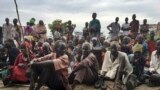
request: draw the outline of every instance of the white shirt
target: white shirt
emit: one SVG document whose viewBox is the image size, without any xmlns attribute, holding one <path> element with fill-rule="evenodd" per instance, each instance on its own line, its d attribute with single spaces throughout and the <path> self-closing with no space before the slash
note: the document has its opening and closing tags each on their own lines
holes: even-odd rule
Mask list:
<svg viewBox="0 0 160 90">
<path fill-rule="evenodd" d="M 12 39 L 12 34 L 11 30 L 13 26 L 12 24 L 6 25 L 8 24 L 3 24 L 3 28 L 2 33 L 3 33 L 3 37 L 5 40 L 8 39 Z"/>
<path fill-rule="evenodd" d="M 123 25 L 122 23 L 122 28 L 124 29 L 128 29 L 128 31 L 123 31 L 123 35 L 128 35 L 129 33 L 130 24 L 128 23 L 129 24 L 124 23 Z"/>
<path fill-rule="evenodd" d="M 158 58 L 156 53 L 157 51 L 156 49 L 154 52 L 153 50 L 151 57 L 150 66 L 149 70 L 150 72 L 155 71 L 160 74 L 160 57 Z"/>
</svg>

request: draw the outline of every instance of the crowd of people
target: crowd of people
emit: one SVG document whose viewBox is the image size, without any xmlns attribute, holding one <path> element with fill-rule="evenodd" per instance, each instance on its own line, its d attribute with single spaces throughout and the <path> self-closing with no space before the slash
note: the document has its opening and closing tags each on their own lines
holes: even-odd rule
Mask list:
<svg viewBox="0 0 160 90">
<path fill-rule="evenodd" d="M 13 20 L 13 25 L 10 23 L 8 18 L 5 19 L 6 23 L 2 26 L 3 38 L 3 42 L 0 48 L 0 75 L 5 86 L 15 83 L 30 83 L 29 90 L 39 90 L 42 86 L 46 86 L 52 90 L 74 90 L 77 85 L 79 84 L 94 85 L 95 88 L 100 88 L 104 90 L 108 87 L 105 81 L 114 81 L 114 90 L 132 90 L 136 87 L 142 84 L 146 84 L 149 86 L 160 86 L 160 62 L 159 58 L 160 54 L 160 28 L 158 23 L 157 27 L 157 31 L 153 31 L 149 30 L 149 26 L 147 23 L 147 19 L 143 19 L 143 23 L 141 26 L 134 13 L 131 20 L 130 24 L 128 17 L 125 18 L 125 22 L 122 26 L 118 23 L 119 17 L 115 17 L 115 22 L 113 22 L 106 27 L 109 31 L 110 39 L 105 38 L 100 35 L 101 31 L 101 26 L 100 22 L 97 18 L 96 20 L 97 14 L 93 12 L 92 17 L 93 19 L 88 23 L 87 21 L 83 30 L 83 34 L 82 39 L 78 36 L 73 35 L 73 32 L 76 27 L 73 25 L 71 20 L 68 21 L 68 25 L 66 28 L 65 33 L 62 33 L 60 26 L 55 28 L 53 38 L 47 38 L 47 30 L 44 23 L 41 19 L 38 24 L 35 24 L 35 18 L 31 18 L 31 19 L 24 28 L 18 25 L 18 20 L 16 19 Z M 121 36 L 120 31 L 124 32 Z"/>
</svg>

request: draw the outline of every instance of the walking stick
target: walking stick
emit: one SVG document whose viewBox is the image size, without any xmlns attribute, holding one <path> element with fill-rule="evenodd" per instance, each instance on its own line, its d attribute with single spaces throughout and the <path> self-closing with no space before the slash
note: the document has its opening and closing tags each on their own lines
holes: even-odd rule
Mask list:
<svg viewBox="0 0 160 90">
<path fill-rule="evenodd" d="M 16 7 L 16 11 L 18 19 L 18 21 L 20 25 L 22 31 L 21 34 L 23 41 L 24 39 L 23 31 L 24 31 L 22 27 L 22 25 L 20 19 L 19 13 L 18 10 L 18 6 L 16 0 L 14 0 L 14 1 Z"/>
<path fill-rule="evenodd" d="M 121 62 L 120 63 L 117 71 L 117 75 L 114 83 L 113 90 L 123 90 L 122 86 L 121 85 L 120 78 L 121 78 L 123 73 L 122 72 L 123 69 L 125 65 L 125 61 L 124 63 L 125 59 L 124 61 L 125 57 L 119 61 Z"/>
</svg>

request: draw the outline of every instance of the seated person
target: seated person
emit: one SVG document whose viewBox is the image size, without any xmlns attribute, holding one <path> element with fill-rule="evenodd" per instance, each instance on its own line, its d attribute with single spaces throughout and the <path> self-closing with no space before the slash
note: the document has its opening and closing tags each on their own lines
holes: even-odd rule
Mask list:
<svg viewBox="0 0 160 90">
<path fill-rule="evenodd" d="M 98 73 L 99 65 L 95 55 L 91 52 L 91 47 L 90 43 L 86 42 L 84 44 L 83 42 L 82 49 L 82 55 L 80 61 L 77 65 L 72 72 L 69 77 L 69 81 L 72 85 L 72 90 L 74 90 L 75 86 L 79 83 L 87 84 L 91 85 L 89 84 L 94 84 L 96 81 L 98 77 Z"/>
<path fill-rule="evenodd" d="M 160 41 L 159 39 L 156 43 L 156 50 L 152 52 L 151 58 L 149 71 L 151 76 L 150 75 L 149 82 L 149 86 L 159 86 L 160 84 L 160 59 L 159 61 L 160 57 Z"/>
<path fill-rule="evenodd" d="M 131 49 L 132 45 L 130 43 L 130 38 L 126 36 L 125 36 L 122 41 L 121 46 L 121 51 L 127 54 L 128 55 L 132 53 L 132 47 Z"/>
<path fill-rule="evenodd" d="M 101 72 L 101 76 L 103 79 L 104 81 L 104 79 L 116 81 L 114 82 L 118 83 L 127 84 L 128 82 L 127 83 L 128 78 L 133 71 L 133 69 L 130 63 L 129 62 L 127 55 L 128 54 L 126 54 L 122 52 L 118 51 L 120 47 L 118 43 L 116 43 L 112 42 L 111 45 L 110 51 L 108 51 L 105 53 L 104 60 L 102 66 Z"/>
<path fill-rule="evenodd" d="M 133 57 L 130 58 L 130 61 L 133 67 L 133 74 L 135 75 L 137 79 L 137 83 L 138 85 L 143 82 L 145 81 L 144 76 L 144 68 L 146 60 L 145 59 L 143 55 L 142 54 L 142 47 L 144 47 L 140 44 L 135 44 L 132 48 L 133 53 L 134 53 Z"/>
<path fill-rule="evenodd" d="M 20 48 L 21 48 L 21 51 L 16 58 L 15 63 L 14 61 L 14 65 L 11 65 L 9 68 L 10 73 L 8 77 L 4 78 L 3 81 L 4 85 L 7 85 L 11 83 L 11 82 L 14 83 L 26 83 L 30 80 L 26 77 L 26 70 L 28 69 L 28 65 L 30 61 L 33 57 L 33 55 L 31 55 L 28 49 L 28 46 L 26 44 L 22 44 Z M 11 81 L 10 83 L 8 82 L 9 83 L 6 82 L 7 80 Z"/>
<path fill-rule="evenodd" d="M 53 52 L 43 57 L 36 59 L 32 60 L 34 61 L 31 65 L 31 69 L 32 73 L 31 71 L 30 84 L 30 89 L 28 90 L 40 90 L 40 89 L 43 85 L 47 85 L 51 90 L 68 90 L 68 79 L 67 81 L 68 73 L 68 56 L 65 54 L 66 50 L 66 45 L 63 41 L 59 40 L 57 40 L 54 47 L 55 53 Z M 35 88 L 35 81 L 38 80 L 38 83 Z"/>
</svg>

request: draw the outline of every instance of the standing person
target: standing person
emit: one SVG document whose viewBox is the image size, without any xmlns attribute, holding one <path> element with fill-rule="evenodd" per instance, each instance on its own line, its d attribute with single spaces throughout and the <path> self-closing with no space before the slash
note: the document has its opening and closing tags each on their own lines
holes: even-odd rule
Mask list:
<svg viewBox="0 0 160 90">
<path fill-rule="evenodd" d="M 89 27 L 91 34 L 92 37 L 97 37 L 97 35 L 100 36 L 101 29 L 101 25 L 99 20 L 97 18 L 96 20 L 97 14 L 98 13 L 93 13 L 92 16 L 93 20 L 90 21 Z"/>
<path fill-rule="evenodd" d="M 156 40 L 160 39 L 160 22 L 157 23 L 157 28 L 155 36 L 155 40 Z"/>
<path fill-rule="evenodd" d="M 12 39 L 12 34 L 11 30 L 13 26 L 13 25 L 9 23 L 9 19 L 7 18 L 5 19 L 6 23 L 5 24 L 4 23 L 2 28 L 3 38 L 3 44 L 5 40 L 6 41 L 8 39 Z"/>
<path fill-rule="evenodd" d="M 35 25 L 34 30 L 36 33 L 38 41 L 42 41 L 43 43 L 45 41 L 47 37 L 46 36 L 47 30 L 45 25 L 43 21 L 41 19 L 37 25 Z"/>
<path fill-rule="evenodd" d="M 72 25 L 72 21 L 70 20 L 69 19 L 67 28 L 68 30 L 68 35 L 73 35 L 73 32 L 76 26 L 77 25 Z"/>
<path fill-rule="evenodd" d="M 125 23 L 123 24 L 121 29 L 122 29 L 124 37 L 125 36 L 129 34 L 130 26 L 128 22 L 129 18 L 128 20 L 128 17 L 125 18 Z"/>
<path fill-rule="evenodd" d="M 87 23 L 86 21 L 85 26 L 83 30 L 83 36 L 86 40 L 88 35 L 89 36 L 90 35 L 89 31 L 88 22 Z"/>
<path fill-rule="evenodd" d="M 140 33 L 143 35 L 146 40 L 147 38 L 147 37 L 149 30 L 149 25 L 147 23 L 147 19 L 145 19 L 144 18 L 143 23 L 140 27 Z"/>
<path fill-rule="evenodd" d="M 31 35 L 33 31 L 32 27 L 30 25 L 28 21 L 27 24 L 27 25 L 24 29 L 24 35 L 27 36 Z"/>
<path fill-rule="evenodd" d="M 136 37 L 139 31 L 139 22 L 140 21 L 136 20 L 136 14 L 133 14 L 132 19 L 131 23 L 130 21 L 130 25 L 131 33 L 132 33 L 134 37 Z"/>
<path fill-rule="evenodd" d="M 110 32 L 111 40 L 118 36 L 120 31 L 120 24 L 118 23 L 119 19 L 119 17 L 116 17 L 115 20 L 115 22 L 112 22 L 109 26 L 108 24 L 107 28 Z"/>
<path fill-rule="evenodd" d="M 15 39 L 19 44 L 21 42 L 22 36 L 22 31 L 19 25 L 18 26 L 18 21 L 15 17 L 15 19 L 13 19 L 13 23 L 14 25 L 11 30 L 12 30 L 12 35 L 13 39 Z"/>
</svg>

